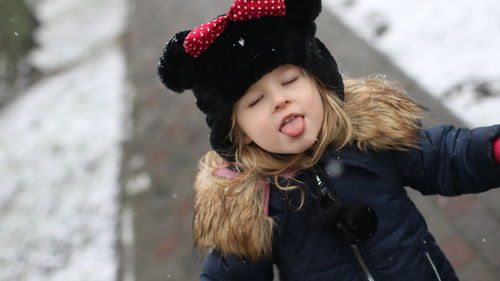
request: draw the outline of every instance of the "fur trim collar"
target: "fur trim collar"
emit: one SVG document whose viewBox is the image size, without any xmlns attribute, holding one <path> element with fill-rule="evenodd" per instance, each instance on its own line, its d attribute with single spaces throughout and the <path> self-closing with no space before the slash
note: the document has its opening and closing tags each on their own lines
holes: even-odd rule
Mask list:
<svg viewBox="0 0 500 281">
<path fill-rule="evenodd" d="M 425 118 L 423 106 L 417 104 L 408 97 L 405 92 L 385 80 L 345 80 L 346 90 L 346 98 L 345 102 L 348 113 L 352 121 L 354 134 L 354 140 L 358 148 L 362 151 L 375 150 L 375 151 L 392 150 L 405 150 L 409 147 L 415 147 L 418 141 L 419 135 L 418 131 L 422 126 L 421 119 Z"/>
<path fill-rule="evenodd" d="M 236 187 L 229 184 L 217 175 L 217 169 L 207 167 L 201 168 L 197 175 L 194 186 L 195 192 L 195 202 L 193 228 L 195 247 L 202 251 L 215 250 L 224 256 L 231 255 L 254 260 L 260 257 L 270 257 L 272 244 L 273 219 L 267 216 L 264 204 L 267 195 L 265 186 L 270 184 L 263 182 L 259 185 L 252 185 L 251 181 L 246 185 Z"/>
</svg>

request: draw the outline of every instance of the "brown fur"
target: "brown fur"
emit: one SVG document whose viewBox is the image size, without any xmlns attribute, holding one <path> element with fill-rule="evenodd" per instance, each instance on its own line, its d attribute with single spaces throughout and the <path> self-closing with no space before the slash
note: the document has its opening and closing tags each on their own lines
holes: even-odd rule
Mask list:
<svg viewBox="0 0 500 281">
<path fill-rule="evenodd" d="M 200 162 L 200 169 L 195 182 L 195 211 L 193 223 L 193 230 L 196 249 L 203 251 L 214 249 L 224 255 L 231 254 L 253 260 L 264 257 L 271 257 L 273 220 L 263 214 L 263 185 L 234 186 L 212 174 L 219 167 L 222 160 L 211 150 Z M 403 93 L 387 82 L 382 80 L 346 80 L 346 110 L 352 119 L 356 144 L 361 151 L 372 150 L 404 149 L 415 145 L 418 139 L 418 131 L 422 114 L 422 107 L 414 103 Z"/>
<path fill-rule="evenodd" d="M 365 151 L 372 149 L 377 151 L 394 149 L 401 150 L 415 146 L 418 140 L 418 130 L 421 126 L 421 120 L 424 116 L 424 108 L 414 102 L 401 90 L 397 88 L 392 84 L 383 80 L 345 80 L 346 91 L 345 102 L 348 113 L 352 120 L 355 142 L 360 150 Z"/>
<path fill-rule="evenodd" d="M 251 259 L 255 259 L 259 257 L 270 257 L 271 249 L 273 219 L 264 215 L 263 196 L 263 185 L 257 185 L 258 189 L 250 187 L 252 185 L 234 187 L 222 184 L 218 181 L 213 173 L 217 167 L 201 165 L 200 170 L 195 181 L 195 211 L 193 227 L 195 246 L 202 251 L 214 249 L 225 255 L 230 254 Z M 205 158 L 215 157 L 215 152 L 210 152 Z"/>
</svg>

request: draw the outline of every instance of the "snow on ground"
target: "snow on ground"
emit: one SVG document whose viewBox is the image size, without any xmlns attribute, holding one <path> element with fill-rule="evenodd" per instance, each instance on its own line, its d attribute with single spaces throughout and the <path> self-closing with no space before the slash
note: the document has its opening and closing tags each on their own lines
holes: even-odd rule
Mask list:
<svg viewBox="0 0 500 281">
<path fill-rule="evenodd" d="M 34 12 L 39 20 L 43 22 L 43 27 L 35 32 L 35 41 L 40 44 L 39 48 L 33 51 L 30 57 L 34 65 L 45 72 L 52 71 L 79 60 L 93 54 L 93 51 L 97 50 L 108 44 L 115 42 L 117 38 L 123 31 L 125 25 L 127 9 L 126 0 L 88 0 L 84 1 L 70 0 L 65 1 L 59 0 L 46 0 L 44 1 L 34 2 Z"/>
<path fill-rule="evenodd" d="M 493 0 L 485 0 L 473 2 L 465 0 L 452 1 L 448 0 L 420 1 L 416 0 L 403 1 L 391 0 L 323 0 L 325 7 L 340 17 L 348 26 L 389 58 L 406 73 L 439 99 L 453 112 L 471 126 L 479 126 L 500 123 L 500 68 L 498 64 L 500 60 L 500 16 L 500 2 Z"/>
<path fill-rule="evenodd" d="M 115 273 L 114 256 L 114 234 L 116 226 L 119 163 L 120 157 L 119 141 L 122 135 L 119 117 L 123 115 L 124 108 L 122 99 L 124 71 L 123 59 L 118 49 L 112 49 L 68 72 L 45 80 L 31 88 L 24 98 L 0 114 L 0 146 L 2 153 L 0 164 L 1 205 L 2 209 L 0 240 L 0 280 L 68 280 L 68 276 L 80 276 L 81 280 L 112 280 Z"/>
<path fill-rule="evenodd" d="M 125 58 L 117 40 L 125 30 L 126 2 L 122 0 L 102 1 L 88 1 L 47 0 L 36 2 L 35 9 L 41 23 L 38 40 L 39 48 L 32 52 L 32 62 L 39 70 L 57 73 L 45 77 L 26 91 L 22 98 L 0 111 L 0 220 L 0 280 L 20 280 L 27 281 L 64 280 L 107 281 L 116 279 L 117 266 L 116 241 L 116 224 L 118 220 L 118 180 L 121 154 L 120 143 L 125 133 L 125 120 L 128 115 L 126 89 Z M 104 6 L 117 14 L 111 17 L 96 18 L 75 16 L 76 11 L 87 14 L 98 10 Z M 74 34 L 83 31 L 86 39 L 93 43 L 82 46 L 82 41 L 71 39 Z M 72 28 L 62 29 L 58 23 L 68 24 Z"/>
</svg>

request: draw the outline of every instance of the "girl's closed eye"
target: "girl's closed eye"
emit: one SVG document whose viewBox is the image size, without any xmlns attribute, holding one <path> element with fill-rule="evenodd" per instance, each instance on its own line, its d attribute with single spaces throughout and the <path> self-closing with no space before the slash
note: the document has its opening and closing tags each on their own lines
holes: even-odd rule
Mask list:
<svg viewBox="0 0 500 281">
<path fill-rule="evenodd" d="M 286 86 L 291 84 L 297 81 L 299 77 L 298 76 L 294 76 L 293 78 L 286 80 L 284 80 L 286 81 L 282 83 L 282 86 Z"/>
<path fill-rule="evenodd" d="M 258 96 L 256 97 L 251 100 L 250 101 L 248 105 L 250 107 L 252 107 L 258 103 L 263 97 L 264 96 Z"/>
</svg>

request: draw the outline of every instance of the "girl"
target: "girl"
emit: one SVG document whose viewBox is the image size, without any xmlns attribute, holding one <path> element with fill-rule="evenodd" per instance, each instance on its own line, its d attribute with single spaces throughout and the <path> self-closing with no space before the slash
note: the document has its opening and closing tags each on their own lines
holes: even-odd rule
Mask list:
<svg viewBox="0 0 500 281">
<path fill-rule="evenodd" d="M 455 195 L 480 192 L 500 186 L 500 125 L 470 130 L 445 126 L 428 129 L 422 127 L 423 110 L 392 84 L 381 80 L 343 80 L 332 55 L 315 36 L 315 19 L 321 11 L 321 0 L 237 0 L 227 13 L 193 30 L 180 32 L 167 43 L 159 62 L 159 77 L 167 87 L 177 92 L 192 89 L 199 109 L 204 113 L 211 132 L 209 137 L 212 148 L 199 162 L 200 169 L 195 184 L 195 212 L 193 224 L 195 247 L 208 252 L 200 280 L 273 280 L 273 265 L 277 266 L 281 280 L 457 280 L 454 271 L 431 235 L 422 216 L 408 197 L 403 186 L 410 186 L 425 194 Z"/>
</svg>

